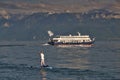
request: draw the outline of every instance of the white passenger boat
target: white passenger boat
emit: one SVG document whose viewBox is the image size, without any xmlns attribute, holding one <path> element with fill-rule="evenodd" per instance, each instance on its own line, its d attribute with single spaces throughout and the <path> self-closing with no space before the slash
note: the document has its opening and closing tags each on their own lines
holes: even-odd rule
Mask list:
<svg viewBox="0 0 120 80">
<path fill-rule="evenodd" d="M 63 36 L 51 37 L 48 42 L 48 44 L 53 45 L 91 45 L 95 42 L 95 38 L 93 38 L 91 39 L 89 35 L 81 35 L 78 31 L 78 35 L 73 35 Z"/>
</svg>

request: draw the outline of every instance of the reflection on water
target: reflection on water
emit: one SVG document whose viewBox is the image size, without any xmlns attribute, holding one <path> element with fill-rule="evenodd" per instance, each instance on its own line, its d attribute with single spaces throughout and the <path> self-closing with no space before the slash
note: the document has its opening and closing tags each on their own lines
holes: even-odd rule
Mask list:
<svg viewBox="0 0 120 80">
<path fill-rule="evenodd" d="M 64 48 L 59 47 L 58 49 L 57 47 L 57 55 L 60 55 L 57 57 L 59 61 L 57 65 L 59 67 L 67 68 L 66 67 L 68 68 L 81 69 L 86 69 L 90 66 L 87 65 L 90 64 L 90 63 L 87 57 L 88 57 L 89 53 L 89 48 L 74 47 Z"/>
<path fill-rule="evenodd" d="M 47 80 L 47 77 L 46 79 L 47 75 L 47 72 L 45 70 L 41 69 L 40 72 L 40 73 L 42 80 Z"/>
</svg>

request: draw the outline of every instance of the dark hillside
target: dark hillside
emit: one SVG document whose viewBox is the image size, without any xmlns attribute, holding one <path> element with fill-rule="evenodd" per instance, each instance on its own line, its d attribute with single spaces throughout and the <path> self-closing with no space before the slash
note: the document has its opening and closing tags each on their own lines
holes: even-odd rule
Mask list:
<svg viewBox="0 0 120 80">
<path fill-rule="evenodd" d="M 101 11 L 96 10 L 91 12 L 82 14 L 80 13 L 57 13 L 53 14 L 45 13 L 37 13 L 30 15 L 22 15 L 22 18 L 21 15 L 12 15 L 10 16 L 14 16 L 9 19 L 5 19 L 1 17 L 0 20 L 0 40 L 28 40 L 35 40 L 48 39 L 48 36 L 47 31 L 50 30 L 54 32 L 56 36 L 57 35 L 62 34 L 66 35 L 71 34 L 76 34 L 77 31 L 81 32 L 81 34 L 88 34 L 97 38 L 97 40 L 117 40 L 115 39 L 119 40 L 120 38 L 120 31 L 119 33 L 120 27 L 119 28 L 120 22 L 120 20 L 118 19 L 109 18 L 105 18 L 106 15 L 107 17 L 110 15 L 116 15 L 111 12 L 100 10 Z M 102 13 L 102 15 L 104 14 L 105 16 L 101 16 Z M 97 18 L 96 16 L 97 14 Z"/>
</svg>

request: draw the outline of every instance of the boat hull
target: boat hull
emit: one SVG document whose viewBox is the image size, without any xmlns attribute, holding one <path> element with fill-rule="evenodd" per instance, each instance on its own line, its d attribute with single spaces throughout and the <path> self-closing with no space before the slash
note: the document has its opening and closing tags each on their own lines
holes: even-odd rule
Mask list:
<svg viewBox="0 0 120 80">
<path fill-rule="evenodd" d="M 95 42 L 94 41 L 88 42 L 81 42 L 77 43 L 79 42 L 75 43 L 69 43 L 71 42 L 67 43 L 59 42 L 54 42 L 50 41 L 52 42 L 48 42 L 48 44 L 53 45 L 91 45 Z"/>
</svg>

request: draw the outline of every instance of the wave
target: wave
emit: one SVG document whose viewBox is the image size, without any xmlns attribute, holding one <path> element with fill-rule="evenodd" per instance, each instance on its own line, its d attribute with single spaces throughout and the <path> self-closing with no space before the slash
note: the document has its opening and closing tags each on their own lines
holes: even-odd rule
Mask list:
<svg viewBox="0 0 120 80">
<path fill-rule="evenodd" d="M 27 46 L 24 44 L 11 44 L 9 45 L 0 45 L 0 47 L 9 47 L 20 46 Z"/>
<path fill-rule="evenodd" d="M 47 43 L 45 43 L 41 45 L 45 46 L 48 46 L 50 44 Z"/>
<path fill-rule="evenodd" d="M 19 72 L 18 71 L 21 73 L 22 70 L 23 73 L 27 71 L 28 72 L 30 73 L 35 72 L 35 74 L 40 71 L 41 75 L 43 73 L 47 75 L 51 74 L 54 75 L 59 76 L 66 77 L 68 76 L 73 78 L 74 77 L 75 77 L 79 80 L 107 80 L 118 79 L 114 77 L 114 76 L 107 72 L 99 71 L 95 71 L 91 69 L 79 69 L 65 68 L 58 68 L 54 67 L 51 69 L 47 68 L 49 69 L 42 69 L 38 66 L 30 66 L 26 64 L 14 64 L 0 63 L 0 69 L 5 70 L 10 70 Z"/>
<path fill-rule="evenodd" d="M 17 64 L 19 65 L 15 64 L 10 64 L 4 63 L 0 63 L 0 69 L 8 69 L 13 70 L 11 69 L 18 70 L 40 70 L 40 68 L 39 67 L 29 66 L 26 64 Z"/>
<path fill-rule="evenodd" d="M 67 77 L 65 76 L 75 77 L 79 79 L 77 80 L 109 80 L 116 79 L 114 76 L 106 72 L 98 71 L 96 71 L 88 69 L 82 70 L 83 69 L 78 69 L 64 68 L 55 68 L 51 69 L 46 69 L 42 71 L 45 72 L 45 70 L 47 74 L 48 73 L 59 75 L 57 76 L 61 75 Z"/>
</svg>

